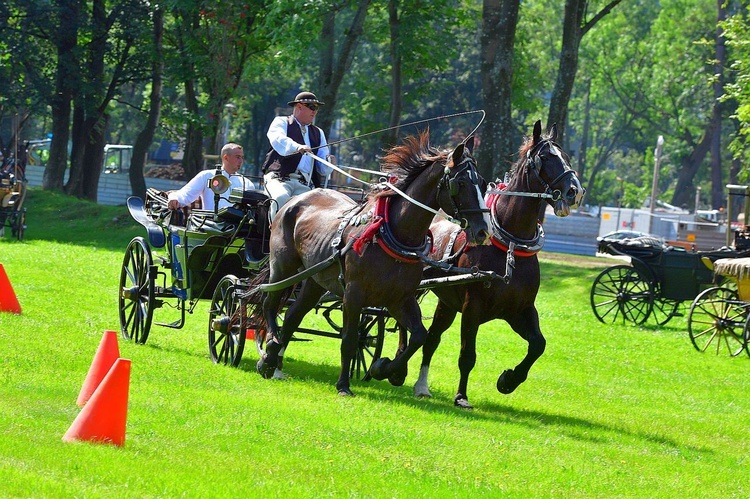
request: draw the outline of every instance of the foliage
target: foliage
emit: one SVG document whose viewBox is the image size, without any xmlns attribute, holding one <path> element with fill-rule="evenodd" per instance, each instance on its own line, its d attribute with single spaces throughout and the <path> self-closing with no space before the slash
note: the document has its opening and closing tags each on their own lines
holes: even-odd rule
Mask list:
<svg viewBox="0 0 750 499">
<path fill-rule="evenodd" d="M 262 379 L 255 371 L 255 353 L 248 349 L 238 370 L 210 363 L 206 346 L 207 303 L 199 302 L 182 330 L 154 326 L 146 346 L 119 340 L 119 355 L 132 361 L 124 448 L 86 443 L 63 443 L 60 439 L 80 412 L 75 401 L 105 330 L 118 330 L 117 283 L 127 240 L 145 231 L 132 221 L 111 226 L 112 218 L 128 217 L 124 208 L 104 208 L 31 189 L 26 240 L 0 239 L 1 261 L 24 311 L 21 315 L 0 313 L 0 390 L 0 495 L 10 497 L 395 497 L 748 497 L 750 488 L 745 477 L 750 449 L 747 433 L 749 358 L 697 353 L 688 340 L 683 316 L 663 327 L 598 324 L 588 304 L 591 282 L 608 260 L 542 253 L 542 284 L 537 302 L 548 347 L 524 384 L 508 397 L 494 389 L 500 371 L 514 366 L 525 352 L 525 343 L 504 324 L 485 324 L 478 335 L 478 361 L 470 379 L 474 412 L 453 408 L 460 337 L 458 321 L 447 331 L 432 364 L 431 399 L 415 399 L 412 393 L 420 356 L 414 356 L 405 386 L 393 387 L 386 382 L 352 382 L 358 397 L 343 400 L 334 393 L 339 344 L 335 339 L 303 335 L 286 351 L 285 366 L 292 379 L 281 382 Z M 435 301 L 429 296 L 422 307 L 428 322 Z M 321 318 L 312 315 L 307 324 L 328 330 Z M 93 230 L 55 231 L 57 227 L 83 227 L 89 223 Z M 394 336 L 388 334 L 385 355 L 395 351 Z"/>
<path fill-rule="evenodd" d="M 702 0 L 624 1 L 582 38 L 578 75 L 569 106 L 565 147 L 588 187 L 587 203 L 616 204 L 616 177 L 624 179 L 629 204 L 638 204 L 650 194 L 655 139 L 662 134 L 666 141 L 658 194 L 665 199 L 675 192 L 677 179 L 704 131 L 714 103 L 711 86 L 714 71 L 712 44 L 716 22 L 716 5 Z M 354 0 L 288 0 L 248 2 L 244 0 L 167 0 L 163 112 L 155 140 L 185 141 L 189 128 L 201 133 L 200 152 L 213 153 L 227 123 L 228 137 L 245 145 L 250 171 L 258 166 L 268 146 L 264 132 L 275 114 L 289 111 L 285 103 L 300 89 L 318 90 L 321 56 L 320 40 L 325 14 L 337 12 L 336 39 L 343 37 L 346 23 L 361 2 Z M 480 0 L 391 0 L 400 9 L 399 41 L 404 73 L 402 123 L 482 108 L 478 36 L 483 20 Z M 40 138 L 49 133 L 49 103 L 53 90 L 56 55 L 51 34 L 59 19 L 56 2 L 7 0 L 0 5 L 0 147 L 8 145 L 11 115 L 29 116 L 20 133 L 24 139 Z M 557 71 L 565 0 L 522 1 L 513 60 L 513 143 L 520 144 L 532 124 L 546 112 Z M 388 0 L 371 0 L 365 32 L 339 93 L 329 137 L 349 139 L 387 127 L 391 105 Z M 726 28 L 732 71 L 727 73 L 727 117 L 720 142 L 725 146 L 737 135 L 732 149 L 739 159 L 746 158 L 747 112 L 747 1 L 730 0 Z M 145 117 L 149 44 L 140 42 L 107 110 L 111 117 L 106 132 L 107 142 L 132 143 Z M 373 168 L 382 147 L 382 133 L 342 143 L 336 152 L 345 165 L 360 161 Z M 429 123 L 435 145 L 450 146 L 476 125 L 474 116 Z M 117 50 L 128 33 L 140 40 L 149 33 L 146 22 L 116 24 L 107 43 L 106 75 L 115 68 Z M 113 15 L 127 13 L 126 20 L 139 18 L 133 9 L 149 7 L 147 2 L 104 2 Z M 710 180 L 708 160 L 698 164 L 691 188 L 706 185 Z M 603 0 L 587 1 L 589 15 L 607 3 Z M 81 48 L 92 36 L 82 28 Z M 76 86 L 82 93 L 92 82 L 82 82 Z M 89 11 L 94 1 L 79 2 Z M 740 134 L 728 114 L 736 117 Z M 722 158 L 729 173 L 729 157 Z M 226 104 L 237 106 L 228 112 Z"/>
<path fill-rule="evenodd" d="M 727 99 L 733 99 L 738 103 L 735 117 L 739 122 L 738 133 L 731 145 L 731 149 L 735 157 L 741 159 L 743 164 L 747 165 L 750 158 L 750 18 L 750 8 L 745 1 L 745 6 L 722 25 L 727 42 L 732 52 L 730 68 L 734 77 L 732 82 L 728 83 L 725 87 Z"/>
</svg>

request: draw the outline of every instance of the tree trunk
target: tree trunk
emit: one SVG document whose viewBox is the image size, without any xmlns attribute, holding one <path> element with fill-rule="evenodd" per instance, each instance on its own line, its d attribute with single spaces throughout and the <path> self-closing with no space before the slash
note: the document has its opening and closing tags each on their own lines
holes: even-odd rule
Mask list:
<svg viewBox="0 0 750 499">
<path fill-rule="evenodd" d="M 163 27 L 163 11 L 157 4 L 153 13 L 154 55 L 153 53 L 151 88 L 149 103 L 149 111 L 147 121 L 144 127 L 138 135 L 134 145 L 129 172 L 129 177 L 132 194 L 145 200 L 146 188 L 144 173 L 145 161 L 148 149 L 153 141 L 160 116 L 163 81 L 162 77 L 164 66 L 162 53 Z"/>
<path fill-rule="evenodd" d="M 700 142 L 692 148 L 691 154 L 682 159 L 681 165 L 674 193 L 670 203 L 678 207 L 691 205 L 695 190 L 693 180 L 702 162 L 705 158 L 710 148 L 712 140 L 712 132 L 713 124 L 709 123 Z"/>
<path fill-rule="evenodd" d="M 550 101 L 550 105 L 547 123 L 548 128 L 556 123 L 558 142 L 564 145 L 568 106 L 575 81 L 578 65 L 578 55 L 581 39 L 595 24 L 623 0 L 612 0 L 598 13 L 590 20 L 584 23 L 584 17 L 590 0 L 566 0 L 564 13 L 562 43 L 558 73 Z"/>
<path fill-rule="evenodd" d="M 88 127 L 82 101 L 82 96 L 77 96 L 75 103 L 71 131 L 71 143 L 70 170 L 68 179 L 65 185 L 65 192 L 69 195 L 79 197 L 83 197 L 83 189 L 82 185 L 84 157 L 87 143 L 88 131 Z"/>
<path fill-rule="evenodd" d="M 190 179 L 203 169 L 203 159 L 202 155 L 203 147 L 203 136 L 199 122 L 199 112 L 195 89 L 195 85 L 194 80 L 190 79 L 185 81 L 185 98 L 187 111 L 193 118 L 187 127 L 185 135 L 185 145 L 182 163 L 186 178 Z"/>
<path fill-rule="evenodd" d="M 71 105 L 73 93 L 79 79 L 79 63 L 75 53 L 78 41 L 79 13 L 80 9 L 78 0 L 60 0 L 59 4 L 60 12 L 60 24 L 56 33 L 55 40 L 57 51 L 57 62 L 55 82 L 55 93 L 51 100 L 52 128 L 52 137 L 48 162 L 44 172 L 42 184 L 44 189 L 62 191 L 64 182 L 64 176 L 68 160 L 68 146 Z"/>
<path fill-rule="evenodd" d="M 585 177 L 587 162 L 587 153 L 590 128 L 590 97 L 591 79 L 587 78 L 585 82 L 584 111 L 584 120 L 580 143 L 578 159 L 577 172 L 581 183 Z"/>
<path fill-rule="evenodd" d="M 478 152 L 478 167 L 482 175 L 489 179 L 493 179 L 501 175 L 512 162 L 515 153 L 512 140 L 514 129 L 511 117 L 511 97 L 514 45 L 520 0 L 483 0 L 483 20 L 481 36 L 481 68 L 482 92 L 486 118 L 482 135 L 482 146 Z"/>
<path fill-rule="evenodd" d="M 104 149 L 106 142 L 105 132 L 109 119 L 109 115 L 105 114 L 98 119 L 96 123 L 91 129 L 89 133 L 84 155 L 84 175 L 82 185 L 82 197 L 93 202 L 97 202 L 98 194 L 98 185 L 102 170 L 104 159 Z"/>
<path fill-rule="evenodd" d="M 712 118 L 713 126 L 713 135 L 711 147 L 711 203 L 712 209 L 718 209 L 724 206 L 724 184 L 722 177 L 721 135 L 723 108 L 720 98 L 724 93 L 724 84 L 723 69 L 726 63 L 726 47 L 720 24 L 726 20 L 726 12 L 723 5 L 726 0 L 717 0 L 718 11 L 715 44 L 715 52 L 716 60 L 714 73 L 716 78 L 713 84 L 714 97 Z"/>
<path fill-rule="evenodd" d="M 390 116 L 388 126 L 393 129 L 383 134 L 383 144 L 386 148 L 397 144 L 398 134 L 398 129 L 396 128 L 400 123 L 403 104 L 402 89 L 402 60 L 400 42 L 400 23 L 398 11 L 399 4 L 399 0 L 389 0 L 388 4 L 389 20 L 390 43 L 389 43 L 391 62 L 391 91 Z"/>
<path fill-rule="evenodd" d="M 316 119 L 316 125 L 326 131 L 330 131 L 333 121 L 333 114 L 336 105 L 338 92 L 344 76 L 350 69 L 357 45 L 363 33 L 363 27 L 371 0 L 357 0 L 357 10 L 350 25 L 344 30 L 345 34 L 337 57 L 335 53 L 335 30 L 336 12 L 331 10 L 324 14 L 323 25 L 320 41 L 321 57 L 321 68 L 319 80 L 319 98 L 327 104 L 321 107 Z"/>
</svg>

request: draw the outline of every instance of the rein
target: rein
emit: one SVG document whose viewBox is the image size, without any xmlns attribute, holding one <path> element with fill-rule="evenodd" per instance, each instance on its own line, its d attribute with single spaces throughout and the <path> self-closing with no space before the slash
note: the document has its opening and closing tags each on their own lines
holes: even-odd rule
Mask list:
<svg viewBox="0 0 750 499">
<path fill-rule="evenodd" d="M 435 210 L 411 197 L 403 191 L 397 188 L 389 180 L 382 180 L 375 185 L 357 178 L 351 175 L 335 165 L 310 153 L 304 153 L 313 157 L 315 161 L 318 161 L 327 166 L 343 174 L 348 177 L 368 185 L 373 188 L 377 187 L 390 189 L 408 201 L 436 216 L 440 216 L 464 229 L 468 227 L 468 222 L 465 218 L 460 220 L 449 215 L 447 213 Z M 449 176 L 450 169 L 446 168 L 443 177 L 438 185 L 438 195 L 440 190 L 449 184 L 451 180 Z M 376 172 L 368 170 L 356 169 L 363 172 L 380 174 L 380 171 Z M 458 165 L 460 167 L 471 160 L 467 159 Z M 462 170 L 456 170 L 457 175 Z"/>
<path fill-rule="evenodd" d="M 330 142 L 326 145 L 335 145 L 359 139 L 373 135 L 378 134 L 396 129 L 412 126 L 435 121 L 481 113 L 482 116 L 479 122 L 467 137 L 474 135 L 483 122 L 486 115 L 485 111 L 480 109 L 480 110 L 467 111 L 434 117 L 397 125 L 385 128 L 355 136 Z M 318 147 L 324 147 L 322 145 Z"/>
</svg>

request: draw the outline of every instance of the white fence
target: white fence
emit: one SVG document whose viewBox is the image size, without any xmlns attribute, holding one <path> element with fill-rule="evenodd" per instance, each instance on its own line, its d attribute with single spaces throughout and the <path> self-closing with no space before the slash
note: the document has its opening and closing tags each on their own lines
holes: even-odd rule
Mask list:
<svg viewBox="0 0 750 499">
<path fill-rule="evenodd" d="M 97 203 L 105 205 L 125 205 L 127 199 L 132 193 L 130 185 L 129 177 L 127 173 L 117 174 L 103 172 L 100 177 L 97 196 Z M 160 190 L 167 191 L 177 189 L 183 186 L 186 182 L 166 179 L 145 177 L 147 188 L 154 188 Z M 26 169 L 26 178 L 28 182 L 27 187 L 41 187 L 44 170 L 44 167 L 38 166 L 28 165 Z M 67 181 L 67 171 L 64 179 Z"/>
</svg>

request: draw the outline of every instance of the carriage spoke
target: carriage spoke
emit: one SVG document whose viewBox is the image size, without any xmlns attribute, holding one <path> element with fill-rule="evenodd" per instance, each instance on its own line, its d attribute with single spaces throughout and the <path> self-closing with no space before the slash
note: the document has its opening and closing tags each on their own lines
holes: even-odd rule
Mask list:
<svg viewBox="0 0 750 499">
<path fill-rule="evenodd" d="M 620 318 L 625 321 L 641 324 L 647 319 L 652 310 L 653 296 L 651 284 L 634 268 L 624 265 L 618 265 L 603 270 L 594 281 L 591 291 L 591 305 L 595 315 L 601 323 L 613 324 Z"/>
<path fill-rule="evenodd" d="M 688 331 L 691 341 L 696 349 L 701 352 L 707 352 L 711 348 L 717 356 L 725 350 L 732 356 L 738 355 L 744 348 L 743 334 L 747 320 L 747 304 L 738 300 L 737 291 L 727 288 L 715 287 L 705 290 L 696 297 L 692 304 L 688 318 Z"/>
<path fill-rule="evenodd" d="M 220 363 L 237 367 L 242 357 L 245 341 L 245 336 L 242 332 L 243 318 L 235 294 L 239 280 L 236 276 L 228 275 L 221 279 L 214 292 L 209 312 L 208 335 L 208 345 L 211 358 L 214 363 Z"/>
</svg>

